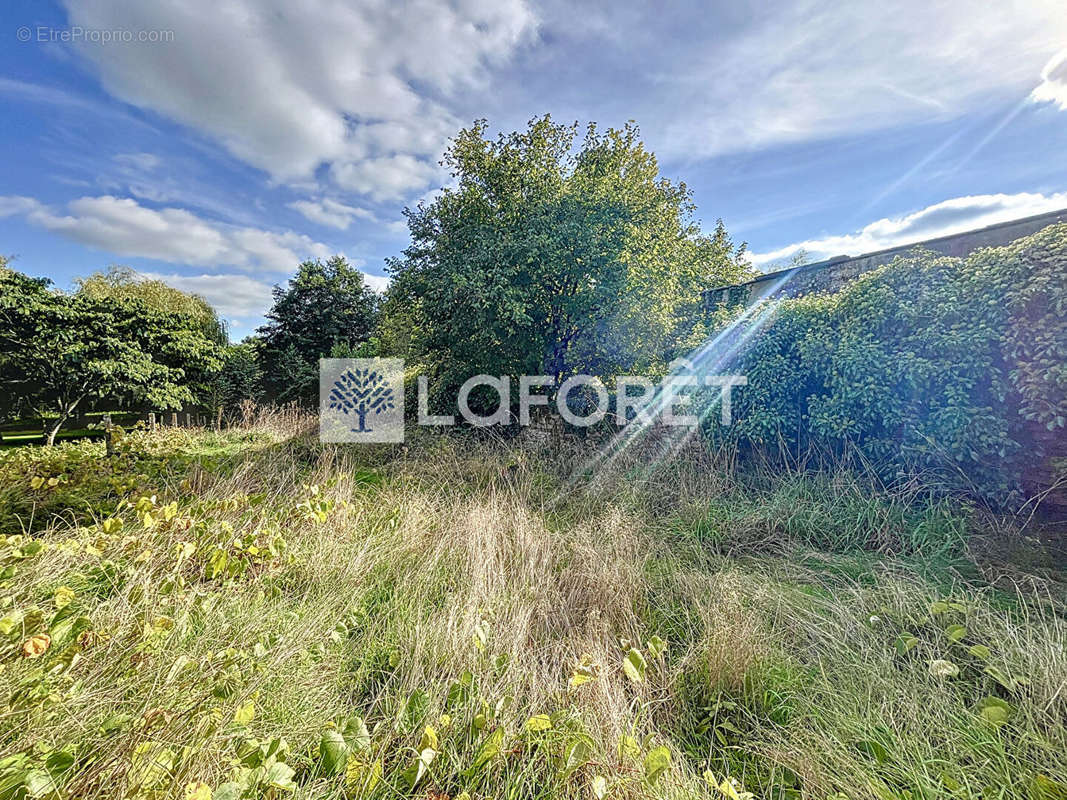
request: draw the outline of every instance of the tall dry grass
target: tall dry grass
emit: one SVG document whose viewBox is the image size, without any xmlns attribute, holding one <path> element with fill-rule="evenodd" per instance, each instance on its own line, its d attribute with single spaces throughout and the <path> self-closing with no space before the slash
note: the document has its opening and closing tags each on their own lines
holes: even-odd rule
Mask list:
<svg viewBox="0 0 1067 800">
<path fill-rule="evenodd" d="M 907 511 L 891 498 L 872 498 L 840 476 L 821 480 L 792 476 L 754 491 L 695 452 L 653 469 L 632 453 L 595 479 L 571 480 L 588 452 L 531 455 L 507 442 L 450 436 L 421 438 L 404 447 L 344 448 L 275 435 L 304 431 L 306 420 L 277 411 L 271 419 L 251 419 L 247 430 L 206 437 L 213 446 L 256 432 L 235 455 L 206 457 L 161 480 L 156 501 L 118 510 L 123 527 L 55 525 L 39 537 L 46 549 L 24 560 L 5 582 L 6 609 L 23 615 L 0 674 L 2 752 L 47 773 L 48 752 L 71 753 L 72 761 L 53 781 L 62 797 L 179 797 L 204 785 L 221 797 L 248 776 L 239 760 L 251 745 L 284 737 L 293 788 L 242 783 L 244 795 L 522 797 L 681 797 L 730 794 L 726 776 L 767 797 L 1028 797 L 1038 788 L 1067 783 L 1067 634 L 1060 596 L 990 588 L 947 571 L 921 576 L 920 560 L 866 555 L 817 555 L 811 544 L 885 544 L 956 530 L 946 508 Z M 73 607 L 91 622 L 67 667 L 56 647 L 34 659 L 20 655 L 28 608 L 51 616 L 59 586 L 74 592 Z M 354 715 L 367 721 L 370 744 L 347 755 L 347 770 L 326 776 L 321 749 L 324 732 Z M 429 725 L 437 740 L 430 766 L 412 789 L 404 775 L 417 760 Z M 987 695 L 1004 699 L 1011 718 L 998 727 L 976 710 Z M 211 574 L 218 551 L 248 564 L 237 576 Z M 640 682 L 627 677 L 621 664 L 632 647 L 648 664 Z M 649 781 L 648 758 L 664 746 L 671 756 L 667 772 Z M 960 671 L 953 679 L 930 674 L 934 661 L 951 661 Z M 902 654 L 894 644 L 904 630 L 917 641 Z M 591 680 L 573 688 L 569 681 L 581 663 Z M 528 731 L 527 720 L 545 713 L 549 728 Z M 966 627 L 958 643 L 944 633 L 949 623 Z M 959 606 L 934 615 L 930 604 L 941 599 Z M 668 644 L 657 658 L 648 643 L 658 636 Z M 975 644 L 990 648 L 984 660 L 967 652 Z M 480 764 L 497 730 L 500 745 Z M 1017 685 L 1006 689 L 987 668 Z"/>
</svg>

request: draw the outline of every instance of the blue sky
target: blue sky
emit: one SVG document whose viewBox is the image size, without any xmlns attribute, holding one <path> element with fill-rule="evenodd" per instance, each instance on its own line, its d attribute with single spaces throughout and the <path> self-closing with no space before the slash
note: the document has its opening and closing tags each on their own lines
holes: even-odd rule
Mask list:
<svg viewBox="0 0 1067 800">
<path fill-rule="evenodd" d="M 536 114 L 609 126 L 635 119 L 667 176 L 690 185 L 705 226 L 722 217 L 735 239 L 747 241 L 755 264 L 774 267 L 801 246 L 814 256 L 853 254 L 1067 206 L 1067 15 L 1060 0 L 835 3 L 779 0 L 763 3 L 587 3 L 468 0 L 405 3 L 323 0 L 124 0 L 8 0 L 0 11 L 0 94 L 5 112 L 0 132 L 0 252 L 16 256 L 15 267 L 69 286 L 74 277 L 120 263 L 207 296 L 229 321 L 235 339 L 252 331 L 269 305 L 271 285 L 285 281 L 301 259 L 343 253 L 381 287 L 384 261 L 407 243 L 401 212 L 448 181 L 437 163 L 450 135 L 483 116 L 498 130 L 515 130 Z"/>
</svg>

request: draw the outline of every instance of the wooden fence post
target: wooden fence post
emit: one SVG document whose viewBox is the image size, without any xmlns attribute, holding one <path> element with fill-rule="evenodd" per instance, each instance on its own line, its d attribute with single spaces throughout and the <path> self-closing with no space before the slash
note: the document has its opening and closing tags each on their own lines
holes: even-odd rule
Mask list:
<svg viewBox="0 0 1067 800">
<path fill-rule="evenodd" d="M 156 417 L 155 412 L 150 411 L 148 414 L 148 419 L 149 429 L 154 432 L 156 429 Z"/>
<path fill-rule="evenodd" d="M 170 414 L 170 424 L 173 428 L 178 426 L 178 416 L 177 412 L 173 411 Z"/>
<path fill-rule="evenodd" d="M 106 455 L 109 457 L 113 456 L 115 453 L 111 415 L 109 413 L 103 415 L 103 423 L 105 435 L 105 441 Z"/>
</svg>

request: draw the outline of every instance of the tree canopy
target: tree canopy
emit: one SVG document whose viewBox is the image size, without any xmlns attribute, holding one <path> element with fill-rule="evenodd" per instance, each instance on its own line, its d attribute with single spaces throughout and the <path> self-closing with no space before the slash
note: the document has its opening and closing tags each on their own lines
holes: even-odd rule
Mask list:
<svg viewBox="0 0 1067 800">
<path fill-rule="evenodd" d="M 546 374 L 559 379 L 580 372 L 607 376 L 620 370 L 661 368 L 699 318 L 701 289 L 737 281 L 745 275 L 744 247 L 734 247 L 720 222 L 713 235 L 705 235 L 693 218 L 694 206 L 689 188 L 660 176 L 656 157 L 645 149 L 634 124 L 601 132 L 591 124 L 579 146 L 577 125 L 558 125 L 547 116 L 532 120 L 527 130 L 487 139 L 487 123 L 481 120 L 455 137 L 443 160 L 457 183 L 432 202 L 406 211 L 412 244 L 387 266 L 393 279 L 384 308 L 386 340 L 434 376 L 441 390 L 449 391 L 472 374 Z"/>
<path fill-rule="evenodd" d="M 132 297 L 107 297 L 85 292 L 67 294 L 51 289 L 49 280 L 29 277 L 10 269 L 0 269 L 0 368 L 7 393 L 54 414 L 46 434 L 50 445 L 64 423 L 86 399 L 105 397 L 142 401 L 163 408 L 179 408 L 195 399 L 195 387 L 220 366 L 219 344 L 206 336 L 198 320 L 177 312 L 150 307 L 143 299 Z"/>
<path fill-rule="evenodd" d="M 206 337 L 220 344 L 227 344 L 227 334 L 225 325 L 209 302 L 197 294 L 184 292 L 156 279 L 148 279 L 127 266 L 112 266 L 105 272 L 96 272 L 86 278 L 76 280 L 77 293 L 96 299 L 141 300 L 148 308 L 158 311 L 173 312 L 193 320 Z"/>
<path fill-rule="evenodd" d="M 324 261 L 304 261 L 286 287 L 275 286 L 273 307 L 266 316 L 268 322 L 257 331 L 262 338 L 263 379 L 268 394 L 280 401 L 295 400 L 310 402 L 317 393 L 318 359 L 329 356 L 339 347 L 352 351 L 369 340 L 374 329 L 377 299 L 375 293 L 365 284 L 362 273 L 339 255 Z"/>
</svg>

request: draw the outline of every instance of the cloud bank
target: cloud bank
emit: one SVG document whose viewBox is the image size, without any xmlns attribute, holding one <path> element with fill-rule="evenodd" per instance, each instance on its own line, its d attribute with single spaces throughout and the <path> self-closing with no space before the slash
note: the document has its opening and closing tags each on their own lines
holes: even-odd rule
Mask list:
<svg viewBox="0 0 1067 800">
<path fill-rule="evenodd" d="M 485 83 L 488 69 L 505 61 L 535 30 L 534 16 L 523 0 L 461 0 L 449 3 L 425 0 L 409 3 L 312 1 L 295 5 L 287 0 L 187 0 L 179 3 L 131 3 L 120 0 L 66 0 L 70 23 L 89 29 L 145 29 L 173 31 L 173 40 L 165 43 L 86 44 L 79 50 L 94 66 L 108 92 L 129 103 L 158 112 L 216 139 L 233 155 L 283 182 L 311 180 L 324 164 L 338 186 L 381 200 L 396 200 L 422 188 L 437 175 L 436 159 L 445 140 L 461 125 L 450 109 L 450 99 Z"/>
<path fill-rule="evenodd" d="M 749 254 L 754 264 L 766 267 L 785 261 L 802 249 L 814 260 L 840 255 L 857 255 L 953 234 L 1038 214 L 1067 208 L 1067 193 L 1042 194 L 1036 193 L 975 195 L 950 199 L 900 217 L 880 219 L 853 233 L 810 239 L 770 251 Z"/>
</svg>

